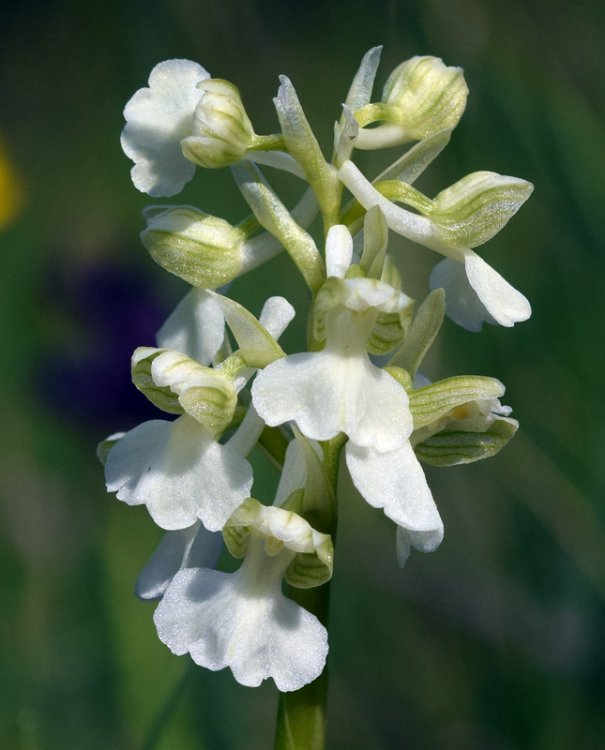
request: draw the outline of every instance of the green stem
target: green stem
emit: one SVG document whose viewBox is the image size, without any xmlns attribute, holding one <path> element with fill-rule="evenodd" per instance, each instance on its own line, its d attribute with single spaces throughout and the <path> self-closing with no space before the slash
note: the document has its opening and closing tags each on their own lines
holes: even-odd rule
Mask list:
<svg viewBox="0 0 605 750">
<path fill-rule="evenodd" d="M 275 744 L 275 750 L 323 750 L 325 746 L 327 693 L 328 685 L 328 670 L 327 665 L 321 675 L 311 683 L 296 691 L 280 694 L 279 699 Z M 327 628 L 328 619 L 330 583 L 315 588 L 306 590 L 288 587 L 287 595 L 306 609 L 316 615 Z"/>
<path fill-rule="evenodd" d="M 320 676 L 311 683 L 296 691 L 280 694 L 279 700 L 274 750 L 325 750 L 326 723 L 327 717 L 328 670 L 327 665 Z M 321 586 L 309 589 L 299 589 L 288 586 L 286 592 L 288 596 L 317 617 L 324 626 L 328 627 L 330 592 L 330 582 Z M 346 441 L 345 435 L 339 435 L 332 440 L 322 443 L 324 454 L 324 468 L 336 499 L 337 493 L 338 471 L 341 450 Z M 335 546 L 337 523 L 337 510 L 335 502 L 331 514 L 332 521 L 329 529 L 324 530 L 331 534 Z"/>
<path fill-rule="evenodd" d="M 263 135 L 255 135 L 249 147 L 249 150 L 267 151 L 274 150 L 287 151 L 287 147 L 283 136 L 280 132 L 279 134 Z"/>
</svg>

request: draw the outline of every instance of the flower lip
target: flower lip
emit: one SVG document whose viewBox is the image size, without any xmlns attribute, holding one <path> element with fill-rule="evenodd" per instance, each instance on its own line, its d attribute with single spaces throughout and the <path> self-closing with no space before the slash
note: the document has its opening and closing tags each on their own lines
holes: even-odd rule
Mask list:
<svg viewBox="0 0 605 750">
<path fill-rule="evenodd" d="M 135 164 L 131 171 L 131 177 L 136 188 L 154 197 L 169 197 L 177 194 L 193 176 L 196 167 L 184 157 L 181 150 L 181 140 L 191 134 L 195 109 L 201 97 L 197 84 L 211 76 L 201 65 L 188 60 L 174 59 L 161 62 L 153 68 L 149 77 L 149 86 L 138 90 L 127 103 L 124 112 L 126 123 L 121 135 L 121 144 L 124 152 Z"/>
<path fill-rule="evenodd" d="M 247 569 L 247 561 L 234 573 L 195 568 L 179 571 L 169 586 L 154 615 L 159 638 L 176 654 L 190 653 L 195 663 L 215 671 L 229 667 L 239 684 L 252 687 L 260 685 L 264 679 L 272 678 L 281 692 L 297 690 L 317 678 L 323 670 L 328 652 L 327 631 L 317 618 L 282 593 L 279 574 L 280 556 L 265 559 L 263 580 Z M 264 554 L 257 547 L 255 554 Z"/>
</svg>

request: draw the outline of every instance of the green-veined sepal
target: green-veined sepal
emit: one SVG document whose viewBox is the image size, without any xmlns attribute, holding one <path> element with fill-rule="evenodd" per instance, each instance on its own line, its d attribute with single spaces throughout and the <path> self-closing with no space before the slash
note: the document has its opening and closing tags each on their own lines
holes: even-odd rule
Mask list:
<svg viewBox="0 0 605 750">
<path fill-rule="evenodd" d="M 331 578 L 333 566 L 333 548 L 330 536 L 317 531 L 311 527 L 309 523 L 298 514 L 280 507 L 265 506 L 253 498 L 248 498 L 236 510 L 229 519 L 223 529 L 223 536 L 230 553 L 236 557 L 243 557 L 246 553 L 251 533 L 255 533 L 265 537 L 265 551 L 270 555 L 275 555 L 285 548 L 295 553 L 285 573 L 285 580 L 291 585 L 298 588 L 310 588 L 321 585 Z"/>
<path fill-rule="evenodd" d="M 468 88 L 461 68 L 446 66 L 440 58 L 428 56 L 416 56 L 401 64 L 393 70 L 384 86 L 382 99 L 384 103 L 399 110 L 395 121 L 419 139 L 441 130 L 455 127 L 464 111 L 468 94 Z"/>
<path fill-rule="evenodd" d="M 244 108 L 239 90 L 233 83 L 220 79 L 207 79 L 199 83 L 197 87 L 202 93 L 193 118 L 193 135 L 184 138 L 181 142 L 182 153 L 193 163 L 206 168 L 217 168 L 229 165 L 240 160 L 249 148 L 254 148 L 256 138 L 252 124 Z"/>
<path fill-rule="evenodd" d="M 338 306 L 345 303 L 347 296 L 347 288 L 342 278 L 335 277 L 330 277 L 324 283 L 319 290 L 313 302 L 312 319 L 312 334 L 315 341 L 320 342 L 324 341 L 326 337 L 326 317 L 329 312 Z"/>
<path fill-rule="evenodd" d="M 416 56 L 399 65 L 390 75 L 383 90 L 382 101 L 365 105 L 354 114 L 361 128 L 355 144 L 357 148 L 368 149 L 383 148 L 425 138 L 436 132 L 455 127 L 465 109 L 468 91 L 461 68 L 447 66 L 438 58 L 427 56 L 422 57 Z M 364 127 L 375 122 L 382 122 L 378 127 L 371 129 Z"/>
<path fill-rule="evenodd" d="M 132 378 L 136 387 L 144 393 L 153 404 L 170 413 L 181 413 L 185 411 L 213 433 L 220 433 L 230 424 L 237 404 L 237 395 L 232 379 L 227 377 L 218 370 L 203 366 L 181 353 L 149 347 L 141 347 L 134 351 L 132 359 Z"/>
<path fill-rule="evenodd" d="M 469 404 L 497 399 L 504 394 L 505 389 L 502 383 L 496 379 L 482 376 L 454 376 L 409 392 L 409 403 L 414 422 L 414 430 L 429 427 L 447 416 L 450 419 L 463 419 L 466 413 L 465 407 Z"/>
<path fill-rule="evenodd" d="M 468 175 L 439 193 L 434 199 L 430 217 L 434 225 L 436 236 L 448 245 L 464 248 L 475 248 L 485 243 L 500 231 L 532 193 L 534 185 L 524 180 L 487 171 L 480 171 Z"/>
<path fill-rule="evenodd" d="M 415 452 L 419 460 L 427 464 L 443 467 L 469 463 L 491 457 L 500 451 L 513 436 L 516 432 L 518 424 L 514 419 L 502 418 L 494 421 L 484 432 L 456 431 L 445 430 L 431 436 L 415 446 Z"/>
<path fill-rule="evenodd" d="M 166 270 L 181 278 L 194 286 L 202 288 L 215 288 L 223 285 L 237 277 L 242 266 L 243 258 L 242 247 L 247 235 L 221 218 L 210 215 L 190 206 L 172 206 L 159 211 L 155 209 L 144 214 L 147 220 L 147 227 L 140 235 L 143 244 L 155 261 Z"/>
</svg>

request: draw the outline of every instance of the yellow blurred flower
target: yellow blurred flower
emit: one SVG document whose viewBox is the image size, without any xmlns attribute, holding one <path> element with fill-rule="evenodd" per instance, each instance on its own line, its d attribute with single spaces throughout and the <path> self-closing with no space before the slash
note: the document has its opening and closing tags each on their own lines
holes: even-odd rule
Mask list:
<svg viewBox="0 0 605 750">
<path fill-rule="evenodd" d="M 0 231 L 9 225 L 16 216 L 20 213 L 24 201 L 23 186 L 9 158 L 5 144 L 0 139 Z"/>
</svg>

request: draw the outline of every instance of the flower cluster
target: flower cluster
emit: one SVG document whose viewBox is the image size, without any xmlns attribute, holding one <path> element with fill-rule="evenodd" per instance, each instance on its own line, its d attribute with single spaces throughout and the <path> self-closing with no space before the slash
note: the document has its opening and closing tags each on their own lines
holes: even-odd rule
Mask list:
<svg viewBox="0 0 605 750">
<path fill-rule="evenodd" d="M 397 559 L 402 566 L 412 550 L 433 551 L 443 539 L 443 525 L 421 464 L 448 466 L 493 456 L 515 434 L 517 424 L 501 401 L 504 385 L 489 376 L 456 376 L 430 382 L 420 370 L 446 316 L 469 330 L 478 331 L 484 322 L 509 326 L 530 317 L 529 302 L 474 251 L 505 225 L 531 193 L 532 186 L 523 180 L 483 171 L 470 174 L 430 199 L 412 185 L 446 145 L 466 106 L 467 89 L 462 71 L 432 57 L 416 57 L 401 64 L 389 75 L 380 102 L 371 101 L 380 48 L 367 52 L 352 83 L 335 130 L 332 160 L 326 161 L 290 81 L 282 76 L 275 104 L 280 128 L 278 134 L 256 135 L 237 88 L 186 59 L 161 62 L 126 106 L 122 147 L 134 163 L 131 176 L 137 189 L 159 198 L 178 194 L 199 168 L 229 168 L 252 213 L 236 226 L 189 205 L 147 208 L 141 240 L 155 262 L 193 286 L 157 334 L 156 345 L 139 347 L 132 355 L 132 380 L 154 405 L 173 417 L 147 422 L 100 445 L 108 489 L 129 505 L 143 505 L 166 536 L 136 582 L 139 597 L 160 600 L 154 617 L 160 639 L 176 654 L 189 653 L 195 662 L 213 670 L 230 667 L 238 683 L 254 686 L 271 676 L 280 691 L 295 691 L 321 675 L 328 651 L 326 624 L 283 593 L 282 580 L 295 589 L 325 586 L 332 574 L 337 507 L 345 513 L 348 500 L 337 491 L 339 458 L 361 497 L 395 523 Z M 307 350 L 286 354 L 277 341 L 296 312 L 284 297 L 268 298 L 258 318 L 227 294 L 228 283 L 285 250 L 309 287 Z M 390 231 L 443 255 L 428 278 L 430 293 L 420 305 L 403 292 L 405 257 L 393 258 L 388 251 Z M 252 497 L 253 472 L 247 457 L 257 443 L 282 467 L 276 497 L 270 506 Z M 376 178 L 368 179 L 352 161 L 356 151 L 413 144 Z M 306 185 L 296 206 L 288 210 L 265 178 L 264 167 L 290 172 Z M 220 571 L 219 557 L 223 550 L 244 561 L 234 574 Z M 318 244 L 308 230 L 319 212 L 325 238 Z"/>
</svg>

